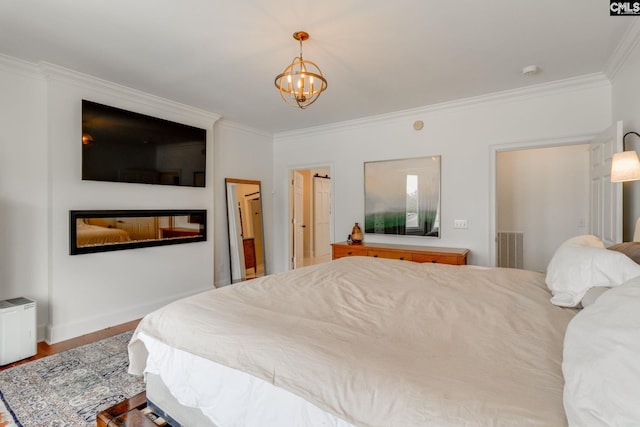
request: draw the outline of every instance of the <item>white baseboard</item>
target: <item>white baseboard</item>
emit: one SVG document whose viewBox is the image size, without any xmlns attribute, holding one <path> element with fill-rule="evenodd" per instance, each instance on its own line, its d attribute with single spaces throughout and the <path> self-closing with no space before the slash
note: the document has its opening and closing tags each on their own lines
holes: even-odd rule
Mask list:
<svg viewBox="0 0 640 427">
<path fill-rule="evenodd" d="M 42 326 L 47 329 L 42 332 L 44 339 L 48 344 L 52 344 L 104 329 L 141 318 L 147 314 L 169 303 L 191 295 L 213 289 L 210 287 L 182 294 L 178 294 L 168 297 L 152 301 L 145 301 L 141 304 L 111 311 L 102 311 L 99 315 L 88 318 L 79 319 L 63 324 Z M 41 333 L 39 326 L 38 337 Z"/>
</svg>

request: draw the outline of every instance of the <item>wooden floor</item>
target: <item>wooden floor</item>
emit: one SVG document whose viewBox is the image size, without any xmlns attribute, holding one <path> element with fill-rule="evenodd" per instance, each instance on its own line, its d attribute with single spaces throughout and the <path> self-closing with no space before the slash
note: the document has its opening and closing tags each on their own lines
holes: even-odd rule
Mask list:
<svg viewBox="0 0 640 427">
<path fill-rule="evenodd" d="M 2 371 L 18 365 L 64 351 L 87 344 L 125 332 L 135 329 L 140 320 L 136 320 L 108 328 L 92 333 L 50 345 L 43 341 L 37 344 L 37 354 L 29 358 L 0 367 L 0 371 Z"/>
</svg>

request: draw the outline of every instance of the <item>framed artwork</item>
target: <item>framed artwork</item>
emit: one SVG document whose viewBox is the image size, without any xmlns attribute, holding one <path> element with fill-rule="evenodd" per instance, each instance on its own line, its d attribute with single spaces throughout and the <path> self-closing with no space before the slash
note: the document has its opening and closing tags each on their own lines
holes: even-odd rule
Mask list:
<svg viewBox="0 0 640 427">
<path fill-rule="evenodd" d="M 365 203 L 365 233 L 425 236 L 439 238 L 440 234 L 440 198 L 441 156 L 431 156 L 427 157 L 380 161 L 364 162 Z"/>
</svg>

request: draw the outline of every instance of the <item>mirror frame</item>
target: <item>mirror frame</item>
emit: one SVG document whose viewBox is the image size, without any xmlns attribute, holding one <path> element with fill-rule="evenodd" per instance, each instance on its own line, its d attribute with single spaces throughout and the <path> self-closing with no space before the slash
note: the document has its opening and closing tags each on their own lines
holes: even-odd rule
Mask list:
<svg viewBox="0 0 640 427">
<path fill-rule="evenodd" d="M 206 241 L 207 239 L 207 213 L 206 209 L 190 209 L 186 210 L 70 210 L 69 234 L 70 238 L 70 255 L 82 254 L 130 249 Z M 199 224 L 199 234 L 194 236 L 185 236 L 164 238 L 158 237 L 148 240 L 142 240 L 119 243 L 106 243 L 91 245 L 79 246 L 77 239 L 78 235 L 77 230 L 77 220 L 85 218 L 132 218 L 153 217 L 157 218 L 162 217 L 171 217 L 174 216 L 188 216 L 190 223 Z"/>
<path fill-rule="evenodd" d="M 256 258 L 256 276 L 251 278 L 261 277 L 267 275 L 267 271 L 264 235 L 264 222 L 261 181 L 259 180 L 252 180 L 232 178 L 225 178 L 225 194 L 226 202 L 227 224 L 227 231 L 228 235 L 230 279 L 231 284 L 239 282 L 243 280 L 247 280 L 250 278 L 242 277 L 234 277 L 234 258 L 239 257 L 239 254 L 234 257 L 234 252 L 231 239 L 232 233 L 231 220 L 229 216 L 230 208 L 230 184 L 236 184 L 257 185 L 260 196 L 260 204 L 261 220 L 260 222 L 261 228 L 260 232 L 262 237 L 261 242 L 261 247 L 263 272 L 258 274 L 257 267 L 260 263 Z M 243 249 L 243 257 L 244 255 L 244 247 Z"/>
<path fill-rule="evenodd" d="M 441 238 L 441 155 L 415 158 L 365 162 L 364 167 L 365 201 L 365 222 L 364 232 L 372 234 L 388 234 L 437 238 Z M 409 179 L 411 175 L 414 179 L 415 196 L 409 196 Z M 408 226 L 410 213 L 409 204 L 413 205 L 413 215 L 411 220 L 414 226 Z"/>
</svg>

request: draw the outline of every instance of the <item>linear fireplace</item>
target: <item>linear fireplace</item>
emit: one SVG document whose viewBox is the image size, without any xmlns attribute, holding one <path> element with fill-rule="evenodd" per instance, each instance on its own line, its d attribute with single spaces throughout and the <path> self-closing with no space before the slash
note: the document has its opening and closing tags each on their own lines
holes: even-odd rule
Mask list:
<svg viewBox="0 0 640 427">
<path fill-rule="evenodd" d="M 207 232 L 206 215 L 206 210 L 70 210 L 70 255 L 176 244 L 206 241 Z"/>
</svg>

